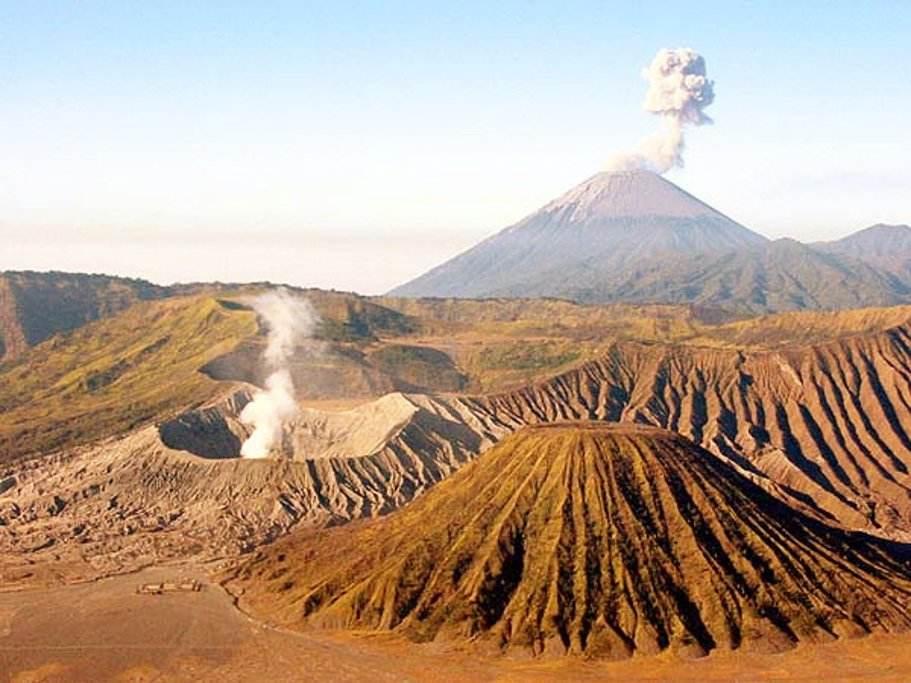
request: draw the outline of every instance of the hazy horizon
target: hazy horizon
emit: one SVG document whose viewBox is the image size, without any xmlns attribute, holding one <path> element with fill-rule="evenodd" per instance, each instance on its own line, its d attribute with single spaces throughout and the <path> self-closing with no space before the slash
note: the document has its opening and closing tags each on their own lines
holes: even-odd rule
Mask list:
<svg viewBox="0 0 911 683">
<path fill-rule="evenodd" d="M 668 179 L 760 234 L 809 241 L 834 239 L 876 223 L 911 223 L 911 186 L 906 169 L 911 146 L 903 119 L 911 98 L 899 72 L 911 27 L 911 9 L 882 1 L 859 8 L 814 2 L 795 7 L 753 8 L 704 3 L 697 9 L 657 3 L 632 8 L 584 2 L 558 8 L 520 2 L 430 9 L 419 4 L 291 5 L 106 5 L 92 2 L 73 7 L 7 3 L 0 7 L 5 103 L 0 118 L 0 235 L 5 245 L 0 270 L 70 270 L 142 277 L 164 283 L 193 280 L 268 281 L 378 293 L 404 282 L 528 214 L 605 166 L 611 155 L 628 148 L 654 126 L 641 107 L 645 89 L 640 72 L 660 46 L 693 46 L 705 55 L 718 95 L 709 112 L 716 122 L 689 135 L 686 168 L 669 172 Z"/>
</svg>

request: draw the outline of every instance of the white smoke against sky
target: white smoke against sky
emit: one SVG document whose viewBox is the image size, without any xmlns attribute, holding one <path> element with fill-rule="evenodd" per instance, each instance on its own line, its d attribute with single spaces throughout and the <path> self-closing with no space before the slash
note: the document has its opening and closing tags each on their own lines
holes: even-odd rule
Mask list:
<svg viewBox="0 0 911 683">
<path fill-rule="evenodd" d="M 690 48 L 661 49 L 642 73 L 649 85 L 644 104 L 644 109 L 660 118 L 659 129 L 641 142 L 637 150 L 615 157 L 609 164 L 609 170 L 649 169 L 661 174 L 674 167 L 683 167 L 684 129 L 688 126 L 698 126 L 713 123 L 703 110 L 714 101 L 714 82 L 707 78 L 705 61 L 703 57 Z"/>
<path fill-rule="evenodd" d="M 265 382 L 265 388 L 256 392 L 251 402 L 247 404 L 241 412 L 240 419 L 244 424 L 253 427 L 252 433 L 242 445 L 240 454 L 244 458 L 259 459 L 268 457 L 275 444 L 281 440 L 284 424 L 297 413 L 297 405 L 292 377 L 288 365 L 297 347 L 311 336 L 320 318 L 307 299 L 293 296 L 283 287 L 255 297 L 250 303 L 266 324 L 268 338 L 267 345 L 263 353 L 263 360 L 269 372 Z"/>
</svg>

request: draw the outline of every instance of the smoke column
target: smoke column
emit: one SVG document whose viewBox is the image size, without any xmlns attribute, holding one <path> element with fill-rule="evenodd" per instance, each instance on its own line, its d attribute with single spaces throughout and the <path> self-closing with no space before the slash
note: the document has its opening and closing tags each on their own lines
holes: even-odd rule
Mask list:
<svg viewBox="0 0 911 683">
<path fill-rule="evenodd" d="M 704 58 L 690 48 L 661 49 L 642 74 L 649 84 L 643 109 L 660 117 L 659 130 L 641 142 L 637 151 L 616 157 L 609 164 L 610 170 L 628 170 L 645 168 L 662 174 L 671 168 L 683 166 L 684 130 L 687 126 L 700 126 L 713 122 L 703 111 L 714 101 L 714 82 L 707 78 Z"/>
<path fill-rule="evenodd" d="M 283 424 L 297 413 L 297 406 L 292 378 L 287 366 L 296 346 L 311 336 L 319 317 L 307 300 L 292 296 L 283 287 L 261 295 L 252 300 L 251 304 L 264 321 L 268 332 L 268 342 L 263 354 L 263 360 L 270 373 L 265 381 L 265 389 L 257 391 L 252 401 L 245 406 L 239 418 L 245 424 L 253 427 L 253 432 L 241 447 L 241 457 L 255 459 L 267 457 L 275 443 L 281 439 Z"/>
</svg>

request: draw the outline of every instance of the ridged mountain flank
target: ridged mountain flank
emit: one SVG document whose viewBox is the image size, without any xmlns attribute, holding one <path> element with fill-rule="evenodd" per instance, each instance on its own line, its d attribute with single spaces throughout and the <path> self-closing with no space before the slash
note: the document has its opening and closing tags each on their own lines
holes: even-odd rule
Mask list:
<svg viewBox="0 0 911 683">
<path fill-rule="evenodd" d="M 825 526 L 790 509 L 683 436 L 653 427 L 582 422 L 530 427 L 508 438 L 407 507 L 384 518 L 289 537 L 258 553 L 228 581 L 245 608 L 291 626 L 393 630 L 413 640 L 472 644 L 486 650 L 619 658 L 671 649 L 695 656 L 717 648 L 787 649 L 799 641 L 821 641 L 875 631 L 898 631 L 911 627 L 911 582 L 893 546 Z"/>
<path fill-rule="evenodd" d="M 765 238 L 736 223 L 657 174 L 647 171 L 623 171 L 597 174 L 513 226 L 507 228 L 460 255 L 393 291 L 394 296 L 527 296 L 550 295 L 560 291 L 568 283 L 575 287 L 600 281 L 619 270 L 652 260 L 658 256 L 722 251 L 765 243 Z"/>
<path fill-rule="evenodd" d="M 771 241 L 737 223 L 657 174 L 645 170 L 597 174 L 515 225 L 496 234 L 472 248 L 391 292 L 404 297 L 522 298 L 553 297 L 584 303 L 682 303 L 721 308 L 741 314 L 758 314 L 807 309 L 840 309 L 901 304 L 911 300 L 911 231 L 907 226 L 875 226 L 839 241 L 806 245 L 790 239 Z"/>
<path fill-rule="evenodd" d="M 911 225 L 897 225 L 877 224 L 849 235 L 839 240 L 814 244 L 819 250 L 838 255 L 843 255 L 852 257 L 895 276 L 906 286 L 911 288 Z"/>
<path fill-rule="evenodd" d="M 140 301 L 165 298 L 172 290 L 142 280 L 95 275 L 53 272 L 48 273 L 0 271 L 0 361 L 11 360 L 23 354 L 28 349 L 57 333 L 70 331 L 92 321 L 113 316 Z"/>
<path fill-rule="evenodd" d="M 722 308 L 747 315 L 809 309 L 824 310 L 857 308 L 867 306 L 891 306 L 907 301 L 908 290 L 892 275 L 847 253 L 840 254 L 825 252 L 786 237 L 747 248 L 662 259 L 621 271 L 614 277 L 606 277 L 596 284 L 589 282 L 583 286 L 567 285 L 559 294 L 573 300 L 606 302 L 619 301 L 678 303 L 694 303 L 701 306 Z"/>
</svg>

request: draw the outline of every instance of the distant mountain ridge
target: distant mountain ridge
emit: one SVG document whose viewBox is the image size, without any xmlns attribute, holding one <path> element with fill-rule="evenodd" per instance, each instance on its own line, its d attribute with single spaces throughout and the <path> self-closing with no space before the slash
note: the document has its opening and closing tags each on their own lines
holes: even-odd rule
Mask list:
<svg viewBox="0 0 911 683">
<path fill-rule="evenodd" d="M 54 272 L 10 271 L 0 273 L 0 361 L 17 357 L 27 349 L 59 332 L 70 331 L 90 322 L 118 313 L 139 301 L 165 298 L 173 294 L 172 288 L 160 286 L 144 280 L 103 275 Z"/>
<path fill-rule="evenodd" d="M 849 235 L 839 240 L 827 242 L 819 242 L 812 245 L 818 250 L 837 255 L 856 258 L 873 267 L 878 268 L 892 274 L 907 284 L 911 282 L 911 225 L 897 225 L 877 224 Z"/>
<path fill-rule="evenodd" d="M 792 239 L 782 238 L 753 247 L 657 260 L 644 266 L 626 270 L 590 289 L 567 289 L 562 296 L 570 299 L 591 302 L 633 302 L 695 303 L 747 314 L 813 309 L 845 309 L 902 304 L 908 300 L 908 287 L 894 275 L 848 254 L 840 255 L 821 251 Z"/>
<path fill-rule="evenodd" d="M 593 284 L 622 269 L 648 262 L 657 255 L 671 256 L 760 245 L 768 240 L 723 215 L 658 175 L 647 171 L 625 171 L 595 175 L 526 218 L 413 281 L 391 291 L 394 296 L 562 296 L 568 285 Z"/>
<path fill-rule="evenodd" d="M 660 176 L 645 170 L 596 174 L 526 218 L 389 293 L 397 297 L 560 297 L 583 303 L 687 303 L 721 307 L 747 314 L 807 309 L 835 309 L 902 304 L 911 300 L 911 227 L 878 225 L 834 242 L 807 245 L 790 239 L 771 241 L 725 216 Z"/>
</svg>

